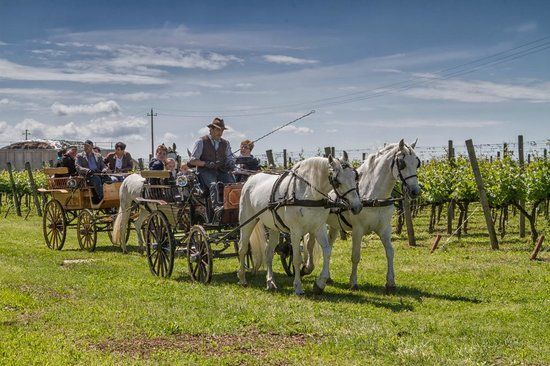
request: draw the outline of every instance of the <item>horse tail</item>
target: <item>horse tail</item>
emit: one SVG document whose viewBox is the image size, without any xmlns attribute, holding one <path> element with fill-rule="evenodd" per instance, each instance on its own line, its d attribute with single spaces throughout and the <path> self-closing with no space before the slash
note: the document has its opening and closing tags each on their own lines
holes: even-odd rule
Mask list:
<svg viewBox="0 0 550 366">
<path fill-rule="evenodd" d="M 112 238 L 114 243 L 120 245 L 125 249 L 127 228 L 129 224 L 133 199 L 137 197 L 141 194 L 141 189 L 143 186 L 144 179 L 138 174 L 132 174 L 125 179 L 120 187 L 119 194 L 120 204 L 116 218 L 113 224 Z"/>
<path fill-rule="evenodd" d="M 263 224 L 259 220 L 256 224 L 250 237 L 250 246 L 249 246 L 252 257 L 253 265 L 253 272 L 257 272 L 261 268 L 265 261 L 265 254 L 267 246 L 266 235 L 265 229 Z"/>
</svg>

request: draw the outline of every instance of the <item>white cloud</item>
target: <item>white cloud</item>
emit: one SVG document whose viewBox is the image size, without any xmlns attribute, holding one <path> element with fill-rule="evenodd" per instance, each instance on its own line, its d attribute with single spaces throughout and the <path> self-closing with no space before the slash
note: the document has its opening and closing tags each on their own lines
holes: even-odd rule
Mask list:
<svg viewBox="0 0 550 366">
<path fill-rule="evenodd" d="M 254 84 L 250 83 L 237 83 L 236 82 L 235 87 L 242 88 L 248 88 L 254 86 Z"/>
<path fill-rule="evenodd" d="M 147 76 L 132 74 L 127 74 L 104 72 L 90 72 L 82 71 L 67 72 L 62 69 L 36 67 L 17 64 L 4 59 L 0 59 L 0 79 L 39 81 L 65 81 L 98 84 L 102 83 L 121 84 L 139 84 L 137 85 L 165 84 L 169 82 L 168 80 Z"/>
<path fill-rule="evenodd" d="M 162 140 L 163 142 L 167 144 L 174 142 L 175 142 L 178 137 L 177 135 L 170 132 L 167 132 L 163 135 Z"/>
<path fill-rule="evenodd" d="M 2 121 L 0 121 L 0 134 L 3 134 L 8 128 L 8 124 L 6 122 Z"/>
<path fill-rule="evenodd" d="M 1 41 L 0 42 L 0 46 L 5 46 L 9 44 Z"/>
<path fill-rule="evenodd" d="M 80 123 L 72 122 L 57 125 L 44 123 L 31 118 L 28 118 L 12 126 L 8 125 L 4 131 L 11 131 L 8 133 L 4 132 L 3 137 L 14 140 L 19 140 L 21 131 L 28 129 L 33 138 L 50 139 L 62 138 L 60 139 L 81 140 L 89 139 L 96 140 L 106 140 L 110 141 L 117 140 L 143 140 L 144 131 L 141 130 L 147 125 L 147 121 L 143 118 L 139 118 L 128 116 L 107 116 Z"/>
<path fill-rule="evenodd" d="M 530 33 L 536 31 L 538 28 L 538 23 L 535 21 L 530 21 L 518 25 L 513 27 L 506 28 L 506 31 L 510 32 L 521 33 Z"/>
<path fill-rule="evenodd" d="M 308 127 L 300 126 L 289 125 L 284 127 L 279 131 L 286 132 L 290 132 L 296 134 L 309 134 L 314 132 L 313 129 L 312 129 Z"/>
<path fill-rule="evenodd" d="M 0 105 L 6 105 L 10 103 L 10 100 L 6 98 L 2 98 L 1 100 L 0 98 Z"/>
<path fill-rule="evenodd" d="M 297 58 L 289 56 L 283 55 L 264 55 L 263 58 L 268 62 L 280 64 L 293 65 L 315 64 L 319 62 L 318 60 L 307 59 Z"/>
<path fill-rule="evenodd" d="M 120 106 L 116 102 L 112 100 L 106 101 L 101 101 L 95 104 L 87 105 L 66 105 L 59 103 L 55 103 L 51 106 L 51 110 L 56 114 L 60 116 L 64 116 L 78 114 L 94 114 L 105 113 L 116 114 L 120 112 Z"/>
<path fill-rule="evenodd" d="M 436 100 L 446 100 L 463 102 L 482 103 L 495 103 L 515 100 L 519 100 L 536 103 L 545 102 L 550 102 L 550 84 L 542 84 L 535 86 L 530 86 L 501 84 L 484 81 L 441 80 L 433 82 L 428 86 L 411 89 L 403 92 L 403 94 L 409 96 L 421 99 Z"/>
</svg>

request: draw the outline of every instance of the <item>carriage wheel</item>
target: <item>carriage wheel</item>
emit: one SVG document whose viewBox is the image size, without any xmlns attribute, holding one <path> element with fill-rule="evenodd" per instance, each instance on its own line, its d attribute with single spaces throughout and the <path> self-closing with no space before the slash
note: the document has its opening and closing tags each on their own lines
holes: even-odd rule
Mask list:
<svg viewBox="0 0 550 366">
<path fill-rule="evenodd" d="M 77 226 L 77 237 L 80 248 L 91 252 L 95 250 L 96 245 L 97 241 L 97 233 L 95 225 L 95 216 L 93 212 L 88 209 L 83 209 L 80 213 L 78 217 Z"/>
<path fill-rule="evenodd" d="M 210 282 L 212 278 L 213 266 L 213 255 L 207 235 L 203 227 L 199 225 L 196 225 L 191 228 L 188 239 L 187 248 L 187 259 L 189 272 L 193 280 L 206 284 Z"/>
<path fill-rule="evenodd" d="M 67 228 L 64 210 L 60 202 L 52 198 L 46 205 L 44 209 L 43 220 L 43 232 L 46 245 L 51 249 L 61 250 L 65 242 Z"/>
<path fill-rule="evenodd" d="M 171 276 L 174 264 L 175 244 L 171 227 L 165 215 L 161 211 L 156 211 L 151 214 L 147 220 L 147 225 L 145 231 L 146 252 L 150 270 L 154 275 L 167 278 Z"/>
</svg>

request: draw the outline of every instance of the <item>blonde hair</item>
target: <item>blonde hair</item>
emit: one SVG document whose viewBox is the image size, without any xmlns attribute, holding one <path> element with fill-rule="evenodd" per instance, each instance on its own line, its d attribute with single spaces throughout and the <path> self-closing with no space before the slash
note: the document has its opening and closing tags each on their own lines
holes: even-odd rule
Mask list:
<svg viewBox="0 0 550 366">
<path fill-rule="evenodd" d="M 173 163 L 174 165 L 174 167 L 176 167 L 176 163 L 175 159 L 171 158 L 167 158 L 165 162 L 165 169 L 168 170 L 167 168 L 168 164 Z"/>
</svg>

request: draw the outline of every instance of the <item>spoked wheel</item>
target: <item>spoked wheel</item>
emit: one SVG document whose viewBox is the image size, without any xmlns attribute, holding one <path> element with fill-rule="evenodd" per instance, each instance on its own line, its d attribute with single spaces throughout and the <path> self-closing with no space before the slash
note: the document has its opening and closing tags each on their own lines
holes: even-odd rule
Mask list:
<svg viewBox="0 0 550 366">
<path fill-rule="evenodd" d="M 89 209 L 85 209 L 80 212 L 78 217 L 77 226 L 77 237 L 80 248 L 91 252 L 95 250 L 97 241 L 97 233 L 95 224 L 96 222 L 96 218 L 93 212 Z"/>
<path fill-rule="evenodd" d="M 60 202 L 52 198 L 46 205 L 44 209 L 43 220 L 43 233 L 46 244 L 50 249 L 61 250 L 65 242 L 67 228 L 64 210 Z"/>
<path fill-rule="evenodd" d="M 205 284 L 209 283 L 212 279 L 213 265 L 213 255 L 207 235 L 203 227 L 199 225 L 195 225 L 191 229 L 189 233 L 187 247 L 187 257 L 189 272 L 193 280 Z"/>
<path fill-rule="evenodd" d="M 150 270 L 154 275 L 167 278 L 171 276 L 174 264 L 175 250 L 175 242 L 173 236 L 171 227 L 165 215 L 161 211 L 156 211 L 151 214 L 147 220 L 147 225 L 145 231 L 146 254 Z"/>
</svg>

